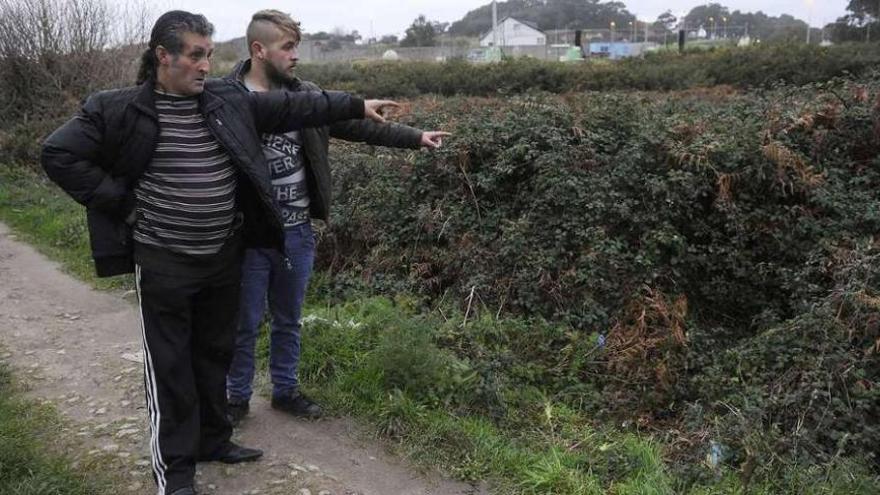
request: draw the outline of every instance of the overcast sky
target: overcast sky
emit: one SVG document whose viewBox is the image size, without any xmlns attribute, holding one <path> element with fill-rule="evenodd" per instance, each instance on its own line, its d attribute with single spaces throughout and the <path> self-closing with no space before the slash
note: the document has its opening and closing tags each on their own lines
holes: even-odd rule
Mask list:
<svg viewBox="0 0 880 495">
<path fill-rule="evenodd" d="M 490 2 L 486 0 L 339 0 L 305 1 L 258 0 L 253 3 L 229 0 L 153 0 L 159 12 L 173 8 L 179 8 L 204 14 L 216 26 L 215 40 L 220 41 L 243 36 L 250 16 L 254 11 L 266 8 L 274 8 L 288 13 L 301 22 L 305 32 L 331 31 L 338 27 L 348 32 L 356 29 L 364 38 L 389 34 L 401 35 L 418 15 L 423 14 L 430 20 L 452 22 L 461 18 L 469 11 Z M 763 11 L 771 16 L 786 13 L 807 21 L 810 0 L 714 0 L 733 10 L 750 11 Z M 688 0 L 623 0 L 628 9 L 641 19 L 653 21 L 661 13 L 669 8 L 676 16 L 689 11 L 692 7 L 711 2 Z M 811 24 L 819 28 L 845 14 L 847 0 L 812 0 Z"/>
</svg>

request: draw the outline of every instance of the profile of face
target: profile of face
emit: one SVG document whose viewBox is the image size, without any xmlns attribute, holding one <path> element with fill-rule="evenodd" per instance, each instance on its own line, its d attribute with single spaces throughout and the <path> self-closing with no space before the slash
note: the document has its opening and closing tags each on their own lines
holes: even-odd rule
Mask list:
<svg viewBox="0 0 880 495">
<path fill-rule="evenodd" d="M 210 61 L 214 47 L 211 37 L 189 32 L 185 32 L 182 37 L 183 45 L 181 52 L 173 55 L 161 46 L 157 48 L 157 56 L 159 63 L 158 81 L 162 89 L 170 93 L 186 96 L 194 96 L 203 92 L 207 76 L 210 70 Z"/>
<path fill-rule="evenodd" d="M 298 61 L 298 49 L 299 39 L 293 34 L 289 34 L 279 31 L 279 36 L 273 41 L 267 44 L 263 45 L 256 55 L 263 60 L 267 77 L 275 84 L 280 85 L 284 85 L 292 81 L 295 78 L 294 71 Z"/>
</svg>

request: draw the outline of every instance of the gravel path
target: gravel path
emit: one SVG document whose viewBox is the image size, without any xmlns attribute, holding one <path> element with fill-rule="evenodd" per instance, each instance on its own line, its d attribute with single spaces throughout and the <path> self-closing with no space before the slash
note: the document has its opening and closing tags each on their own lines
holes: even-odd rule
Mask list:
<svg viewBox="0 0 880 495">
<path fill-rule="evenodd" d="M 150 475 L 138 324 L 133 294 L 99 292 L 61 272 L 57 265 L 20 241 L 0 222 L 0 360 L 10 364 L 16 376 L 26 384 L 30 397 L 53 404 L 71 422 L 63 434 L 81 438 L 85 447 L 69 454 L 80 462 L 97 460 L 109 469 L 120 471 L 125 481 L 118 493 L 153 494 L 155 489 Z M 424 475 L 385 453 L 381 446 L 364 442 L 354 422 L 344 419 L 297 421 L 271 409 L 263 398 L 254 397 L 251 414 L 236 433 L 236 439 L 245 445 L 263 448 L 267 455 L 260 462 L 242 465 L 199 464 L 197 477 L 200 493 L 213 494 L 372 495 L 471 494 L 484 492 L 465 484 L 445 480 L 434 474 Z"/>
</svg>

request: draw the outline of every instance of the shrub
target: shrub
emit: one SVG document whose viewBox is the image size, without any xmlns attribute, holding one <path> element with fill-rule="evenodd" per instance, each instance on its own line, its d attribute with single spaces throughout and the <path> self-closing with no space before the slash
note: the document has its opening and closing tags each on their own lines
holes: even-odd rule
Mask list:
<svg viewBox="0 0 880 495">
<path fill-rule="evenodd" d="M 532 95 L 490 100 L 467 98 L 421 101 L 424 110 L 403 119 L 420 127 L 451 129 L 457 136 L 436 153 L 375 155 L 347 147 L 335 150 L 336 213 L 319 251 L 320 263 L 337 278 L 380 292 L 412 291 L 467 315 L 468 326 L 443 329 L 436 342 L 466 360 L 475 377 L 470 402 L 462 405 L 512 425 L 538 417 L 536 396 L 561 397 L 571 407 L 601 417 L 637 418 L 640 423 L 681 424 L 690 432 L 708 431 L 730 448 L 730 464 L 775 471 L 774 455 L 806 463 L 831 461 L 836 455 L 877 457 L 878 432 L 862 426 L 876 413 L 876 397 L 877 281 L 871 271 L 880 207 L 877 195 L 880 116 L 876 75 L 855 82 L 840 80 L 794 88 L 785 86 L 744 93 L 725 88 L 669 94 Z M 699 460 L 706 453 L 705 436 L 674 454 Z M 492 315 L 521 317 L 517 323 L 494 324 Z M 524 419 L 506 413 L 515 406 L 526 412 Z"/>
<path fill-rule="evenodd" d="M 68 118 L 78 107 L 83 98 L 94 91 L 132 84 L 146 33 L 147 7 L 143 4 L 132 4 L 122 7 L 100 0 L 44 0 L 37 2 L 13 0 L 0 3 L 0 107 L 3 111 L 0 115 L 0 161 L 33 165 L 41 141 L 58 123 L 58 118 Z"/>
<path fill-rule="evenodd" d="M 798 85 L 824 81 L 847 74 L 860 75 L 872 70 L 880 60 L 880 45 L 860 43 L 822 47 L 797 44 L 782 44 L 679 53 L 663 52 L 617 62 L 595 61 L 579 64 L 568 64 L 527 59 L 507 59 L 495 64 L 475 65 L 458 59 L 442 63 L 420 62 L 383 62 L 340 64 L 304 64 L 298 67 L 299 75 L 324 87 L 355 92 L 371 97 L 413 97 L 425 94 L 486 96 L 541 91 L 556 93 L 587 91 L 633 90 L 678 90 L 719 85 L 729 85 L 741 88 L 768 87 L 779 82 Z"/>
</svg>

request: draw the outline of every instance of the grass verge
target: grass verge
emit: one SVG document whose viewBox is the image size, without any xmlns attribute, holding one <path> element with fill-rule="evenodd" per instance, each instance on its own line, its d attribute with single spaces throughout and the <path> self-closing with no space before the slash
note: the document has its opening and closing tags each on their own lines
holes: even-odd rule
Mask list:
<svg viewBox="0 0 880 495">
<path fill-rule="evenodd" d="M 504 332 L 520 332 L 517 321 L 484 319 L 469 322 L 464 330 L 460 316 L 446 320 L 416 311 L 410 299 L 362 298 L 339 305 L 311 305 L 305 309 L 301 377 L 311 394 L 336 413 L 351 414 L 367 420 L 379 435 L 392 441 L 398 453 L 425 466 L 438 467 L 458 478 L 469 480 L 490 480 L 496 493 L 527 494 L 760 494 L 875 494 L 880 483 L 862 464 L 842 459 L 822 466 L 802 464 L 792 459 L 747 478 L 736 464 L 708 460 L 709 441 L 695 443 L 690 460 L 670 455 L 671 442 L 662 440 L 668 432 L 652 431 L 635 423 L 621 425 L 593 420 L 585 410 L 572 406 L 572 400 L 540 386 L 526 384 L 527 368 L 496 363 L 488 365 L 450 350 L 450 335 L 464 331 L 484 343 L 505 340 Z M 531 327 L 538 339 L 547 340 L 552 330 Z M 700 476 L 683 476 L 682 462 L 692 462 L 688 469 Z M 261 341 L 261 352 L 267 352 L 267 341 Z M 492 350 L 484 349 L 488 361 Z M 582 395 L 589 401 L 588 389 Z"/>
<path fill-rule="evenodd" d="M 59 439 L 62 423 L 57 413 L 51 408 L 22 399 L 20 387 L 15 384 L 6 366 L 0 363 L 0 493 L 20 495 L 97 495 L 117 493 L 113 481 L 100 471 L 99 460 L 83 461 L 73 461 L 60 454 L 60 445 L 65 445 L 66 439 Z"/>
</svg>

